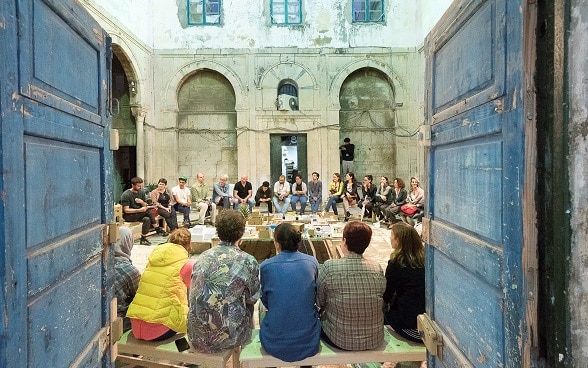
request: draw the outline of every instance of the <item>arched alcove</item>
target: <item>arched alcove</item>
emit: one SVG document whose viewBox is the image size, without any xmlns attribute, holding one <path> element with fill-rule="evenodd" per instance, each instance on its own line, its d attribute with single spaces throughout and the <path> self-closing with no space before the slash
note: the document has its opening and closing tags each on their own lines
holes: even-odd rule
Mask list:
<svg viewBox="0 0 588 368">
<path fill-rule="evenodd" d="M 187 171 L 186 176 L 201 171 L 216 177 L 222 173 L 226 173 L 234 177 L 237 173 L 237 113 L 235 108 L 236 100 L 235 92 L 231 83 L 225 76 L 216 71 L 208 69 L 200 69 L 185 77 L 178 89 L 177 100 L 178 112 L 177 116 L 178 146 L 178 169 Z"/>
<path fill-rule="evenodd" d="M 381 71 L 370 67 L 365 67 L 354 71 L 343 81 L 339 94 L 339 106 L 340 141 L 349 136 L 355 148 L 354 170 L 358 177 L 372 173 L 373 177 L 390 176 L 394 171 L 396 160 L 395 101 L 394 86 L 388 76 Z"/>
</svg>

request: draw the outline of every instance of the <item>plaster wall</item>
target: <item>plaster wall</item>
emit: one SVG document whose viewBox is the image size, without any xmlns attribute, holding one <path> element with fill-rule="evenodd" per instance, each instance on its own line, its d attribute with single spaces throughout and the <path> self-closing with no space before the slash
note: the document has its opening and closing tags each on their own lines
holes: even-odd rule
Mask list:
<svg viewBox="0 0 588 368">
<path fill-rule="evenodd" d="M 424 37 L 448 7 L 453 0 L 417 0 L 413 1 L 397 0 L 385 1 L 385 22 L 381 24 L 351 24 L 351 1 L 331 0 L 302 1 L 302 24 L 291 26 L 272 25 L 270 19 L 270 0 L 258 0 L 251 2 L 244 2 L 240 0 L 223 0 L 222 5 L 222 26 L 196 26 L 188 25 L 186 19 L 186 0 L 159 0 L 148 5 L 142 0 L 119 1 L 115 0 L 83 0 L 85 4 L 90 4 L 101 12 L 111 14 L 113 22 L 121 23 L 144 43 L 155 49 L 175 49 L 216 48 L 220 46 L 233 48 L 299 47 L 304 48 L 324 47 L 343 48 L 367 46 L 388 47 L 415 47 L 422 44 Z"/>
<path fill-rule="evenodd" d="M 192 176 L 202 170 L 211 181 L 229 168 L 218 164 L 232 155 L 221 150 L 209 152 L 206 156 L 195 157 L 190 163 L 184 160 L 185 153 L 177 151 L 183 131 L 178 125 L 177 93 L 183 82 L 198 70 L 205 69 L 216 71 L 228 79 L 234 89 L 237 120 L 237 168 L 228 173 L 231 180 L 237 180 L 238 175 L 247 173 L 254 184 L 270 179 L 270 134 L 306 134 L 308 141 L 308 172 L 317 171 L 326 179 L 332 172 L 339 172 L 339 146 L 342 142 L 339 133 L 339 91 L 346 78 L 361 67 L 379 70 L 393 85 L 396 103 L 402 105 L 389 112 L 395 115 L 395 129 L 389 136 L 396 141 L 396 161 L 365 167 L 365 174 L 408 177 L 418 174 L 420 159 L 415 137 L 406 133 L 415 131 L 422 122 L 422 84 L 411 81 L 423 79 L 422 55 L 415 49 L 354 48 L 342 53 L 335 49 L 284 49 L 272 48 L 254 52 L 244 49 L 199 50 L 197 55 L 176 50 L 172 52 L 156 51 L 154 55 L 154 89 L 159 95 L 155 98 L 153 126 L 146 127 L 146 146 L 165 147 L 164 154 L 146 155 L 146 176 L 151 177 L 159 175 L 171 177 L 180 173 Z M 278 111 L 275 106 L 276 90 L 279 81 L 287 78 L 294 80 L 299 86 L 299 111 Z M 192 136 L 194 147 L 211 147 L 206 134 Z M 362 141 L 360 135 L 355 143 L 367 155 L 371 155 L 370 149 L 378 150 L 370 141 Z"/>
<path fill-rule="evenodd" d="M 138 93 L 130 100 L 137 127 L 137 175 L 151 182 L 160 177 L 174 178 L 180 173 L 193 176 L 200 171 L 204 171 L 210 184 L 222 173 L 228 173 L 235 182 L 239 174 L 247 173 L 254 184 L 269 178 L 269 134 L 274 133 L 307 133 L 309 152 L 308 172 L 319 171 L 327 182 L 331 172 L 339 172 L 338 147 L 341 143 L 339 133 L 339 89 L 347 76 L 360 68 L 373 68 L 383 73 L 393 86 L 398 107 L 393 111 L 396 127 L 394 162 L 377 168 L 367 168 L 360 175 L 368 174 L 407 177 L 421 174 L 423 158 L 414 137 L 406 133 L 415 131 L 423 120 L 424 56 L 420 48 L 428 29 L 449 5 L 451 1 L 418 0 L 409 2 L 398 0 L 386 1 L 386 22 L 382 24 L 351 24 L 350 1 L 320 0 L 313 2 L 303 1 L 303 24 L 299 26 L 277 26 L 269 24 L 269 0 L 246 4 L 233 0 L 223 1 L 223 26 L 186 26 L 185 21 L 185 0 L 162 0 L 145 5 L 144 1 L 82 0 L 86 7 L 112 37 L 118 56 L 124 55 L 127 77 L 138 81 Z M 178 118 L 177 94 L 183 82 L 193 73 L 202 68 L 216 71 L 228 79 L 234 89 L 237 121 L 236 144 L 233 153 L 221 148 L 220 152 L 196 151 L 190 155 L 178 147 L 211 147 L 205 136 L 183 134 Z M 283 78 L 291 78 L 299 84 L 300 111 L 285 112 L 275 110 L 276 84 Z M 360 149 L 372 148 L 369 141 L 359 136 Z"/>
<path fill-rule="evenodd" d="M 572 237 L 570 256 L 570 280 L 569 284 L 570 292 L 569 299 L 573 366 L 585 366 L 588 358 L 588 230 L 588 156 L 588 45 L 585 41 L 588 37 L 588 0 L 573 0 L 571 4 L 570 33 L 568 50 L 569 56 L 568 68 L 569 72 L 569 98 L 570 102 L 569 131 L 569 190 L 571 194 L 570 222 Z"/>
</svg>

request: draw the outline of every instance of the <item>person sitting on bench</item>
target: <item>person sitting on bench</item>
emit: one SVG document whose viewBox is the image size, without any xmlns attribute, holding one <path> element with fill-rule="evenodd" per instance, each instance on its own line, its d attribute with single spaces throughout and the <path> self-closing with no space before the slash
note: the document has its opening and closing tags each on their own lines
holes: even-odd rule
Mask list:
<svg viewBox="0 0 588 368">
<path fill-rule="evenodd" d="M 187 293 L 191 280 L 190 276 L 192 271 L 194 261 L 189 259 L 189 253 L 191 238 L 191 232 L 185 228 L 179 228 L 170 234 L 168 242 L 157 246 L 149 255 L 147 266 L 141 277 L 136 295 L 129 307 L 127 314 L 131 321 L 132 333 L 136 339 L 152 341 L 163 341 L 173 336 L 177 333 L 186 333 L 187 329 L 188 298 Z"/>
<path fill-rule="evenodd" d="M 119 230 L 119 238 L 114 247 L 114 278 L 113 287 L 114 293 L 117 299 L 117 316 L 123 318 L 123 331 L 128 331 L 131 327 L 130 321 L 126 316 L 129 305 L 134 298 L 140 281 L 141 274 L 137 268 L 132 264 L 131 257 L 131 251 L 133 247 L 134 241 L 133 233 L 131 229 L 127 227 L 121 227 Z"/>
<path fill-rule="evenodd" d="M 400 336 L 415 342 L 422 342 L 417 327 L 417 315 L 425 313 L 425 288 L 424 247 L 420 237 L 415 228 L 407 224 L 401 222 L 393 225 L 390 239 L 393 250 L 385 274 L 387 280 L 385 292 L 383 296 L 385 303 L 389 303 L 389 307 L 385 308 L 385 320 Z"/>
<path fill-rule="evenodd" d="M 364 258 L 363 254 L 371 240 L 372 230 L 365 222 L 353 221 L 344 226 L 341 247 L 345 258 L 327 260 L 320 269 L 317 286 L 317 303 L 321 311 L 322 329 L 321 336 L 325 342 L 340 349 L 353 351 L 375 349 L 382 344 L 384 337 L 384 318 L 382 313 L 383 301 L 383 296 L 386 286 L 386 280 L 379 264 Z"/>
<path fill-rule="evenodd" d="M 224 210 L 217 215 L 216 226 L 220 244 L 200 254 L 196 260 L 193 268 L 190 292 L 190 307 L 188 315 L 188 336 L 195 349 L 204 353 L 215 353 L 234 348 L 244 344 L 250 340 L 253 322 L 253 308 L 260 295 L 259 266 L 254 257 L 239 249 L 239 244 L 244 233 L 246 220 L 240 212 L 233 210 Z"/>
<path fill-rule="evenodd" d="M 265 351 L 275 357 L 287 362 L 292 362 L 302 360 L 317 353 L 319 349 L 321 327 L 315 307 L 316 289 L 316 281 L 318 273 L 318 260 L 312 256 L 297 251 L 301 241 L 301 235 L 291 224 L 283 223 L 277 226 L 274 232 L 274 244 L 276 248 L 277 255 L 262 262 L 260 269 L 260 279 L 262 287 L 261 302 L 267 310 L 262 320 L 260 316 L 260 342 Z"/>
</svg>

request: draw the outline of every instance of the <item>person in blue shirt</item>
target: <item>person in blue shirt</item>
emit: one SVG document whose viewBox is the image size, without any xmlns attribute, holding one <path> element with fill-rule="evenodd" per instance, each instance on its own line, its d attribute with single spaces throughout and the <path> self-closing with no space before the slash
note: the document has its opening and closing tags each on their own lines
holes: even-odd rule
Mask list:
<svg viewBox="0 0 588 368">
<path fill-rule="evenodd" d="M 274 244 L 278 253 L 275 257 L 265 260 L 260 267 L 260 278 L 262 291 L 261 300 L 267 311 L 261 322 L 260 331 L 260 339 L 262 346 L 267 353 L 286 362 L 293 362 L 315 355 L 319 350 L 321 327 L 315 304 L 318 270 L 318 261 L 313 257 L 299 252 L 298 247 L 301 241 L 301 234 L 290 224 L 284 223 L 277 226 L 274 232 Z"/>
</svg>

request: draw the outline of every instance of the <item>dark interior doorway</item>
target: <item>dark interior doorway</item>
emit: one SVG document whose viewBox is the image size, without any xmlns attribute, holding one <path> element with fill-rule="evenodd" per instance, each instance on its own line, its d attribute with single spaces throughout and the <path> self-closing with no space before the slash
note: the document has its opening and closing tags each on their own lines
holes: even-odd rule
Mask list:
<svg viewBox="0 0 588 368">
<path fill-rule="evenodd" d="M 306 134 L 293 135 L 273 134 L 270 137 L 270 162 L 271 166 L 270 170 L 271 182 L 275 183 L 278 179 L 280 175 L 285 175 L 288 182 L 292 183 L 296 174 L 300 174 L 304 182 L 308 181 L 307 164 L 307 138 Z"/>
<path fill-rule="evenodd" d="M 113 152 L 113 164 L 114 168 L 113 181 L 113 192 L 114 200 L 118 202 L 123 191 L 130 188 L 130 179 L 137 175 L 136 166 L 136 127 L 134 118 L 131 112 L 130 103 L 131 93 L 136 93 L 136 89 L 131 92 L 129 80 L 120 60 L 115 51 L 112 61 L 112 95 L 114 103 L 113 110 L 112 127 L 119 130 L 119 139 L 120 145 L 119 150 Z"/>
</svg>

